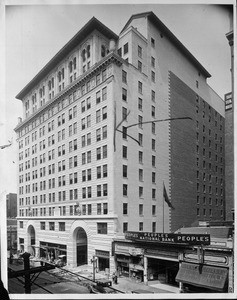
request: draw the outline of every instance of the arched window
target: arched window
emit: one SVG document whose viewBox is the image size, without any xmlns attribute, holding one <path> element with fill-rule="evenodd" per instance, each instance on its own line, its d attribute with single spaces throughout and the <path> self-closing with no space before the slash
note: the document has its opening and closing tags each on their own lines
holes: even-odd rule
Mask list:
<svg viewBox="0 0 237 300">
<path fill-rule="evenodd" d="M 104 57 L 105 57 L 106 53 L 106 48 L 103 44 L 101 47 L 101 56 Z"/>
<path fill-rule="evenodd" d="M 70 61 L 69 64 L 69 71 L 71 74 L 72 70 L 72 61 Z"/>
<path fill-rule="evenodd" d="M 61 71 L 59 71 L 58 74 L 58 79 L 60 83 L 61 80 Z"/>
<path fill-rule="evenodd" d="M 90 45 L 88 45 L 87 48 L 87 58 L 91 57 L 90 56 Z"/>
<path fill-rule="evenodd" d="M 85 62 L 86 58 L 86 50 L 84 49 L 83 48 L 82 55 L 83 62 Z"/>
<path fill-rule="evenodd" d="M 76 68 L 76 57 L 74 57 L 73 61 L 74 71 Z"/>
</svg>

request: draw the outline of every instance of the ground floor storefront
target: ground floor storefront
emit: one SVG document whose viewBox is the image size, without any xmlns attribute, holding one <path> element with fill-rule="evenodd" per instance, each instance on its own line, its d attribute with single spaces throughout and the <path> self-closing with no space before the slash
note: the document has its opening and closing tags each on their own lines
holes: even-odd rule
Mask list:
<svg viewBox="0 0 237 300">
<path fill-rule="evenodd" d="M 21 253 L 28 252 L 34 257 L 54 262 L 60 259 L 66 264 L 71 267 L 75 267 L 88 264 L 92 264 L 92 260 L 95 260 L 95 272 L 104 271 L 109 273 L 114 271 L 114 259 L 111 252 L 111 243 L 112 239 L 109 230 L 113 230 L 114 221 L 109 219 L 101 221 L 101 219 L 99 224 L 103 223 L 103 226 L 109 228 L 107 231 L 108 234 L 98 234 L 98 226 L 96 220 L 78 220 L 72 219 L 64 220 L 54 218 L 56 219 L 44 221 L 40 219 L 38 220 L 24 220 L 19 227 L 18 236 L 18 249 Z"/>
<path fill-rule="evenodd" d="M 150 248 L 145 245 L 137 244 L 124 241 L 115 241 L 114 250 L 115 248 L 114 255 L 115 263 L 119 276 L 125 276 L 130 278 L 137 282 L 159 281 L 160 283 L 164 283 L 171 284 L 178 287 L 178 283 L 174 280 L 177 274 L 179 269 L 179 262 L 178 255 L 179 253 L 177 249 L 170 249 L 170 247 L 161 247 L 160 249 Z"/>
<path fill-rule="evenodd" d="M 195 246 L 175 244 L 150 243 L 131 241 L 125 239 L 121 240 L 118 239 L 114 241 L 114 256 L 115 264 L 119 276 L 125 276 L 137 282 L 143 282 L 150 286 L 154 282 L 162 284 L 166 284 L 179 288 L 180 292 L 197 293 L 233 293 L 233 247 L 221 247 L 208 245 L 204 246 Z"/>
</svg>

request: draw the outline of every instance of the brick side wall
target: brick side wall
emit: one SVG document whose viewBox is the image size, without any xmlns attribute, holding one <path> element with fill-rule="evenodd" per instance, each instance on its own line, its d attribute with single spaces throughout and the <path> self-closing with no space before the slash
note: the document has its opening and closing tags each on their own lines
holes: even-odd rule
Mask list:
<svg viewBox="0 0 237 300">
<path fill-rule="evenodd" d="M 224 169 L 225 163 L 224 157 L 225 153 L 224 145 L 225 138 L 224 134 L 225 130 L 225 120 L 212 106 L 208 104 L 209 98 L 208 93 L 204 99 L 202 98 L 174 74 L 170 71 L 169 78 L 169 87 L 170 117 L 192 117 L 193 121 L 189 120 L 175 121 L 170 122 L 170 192 L 172 204 L 176 207 L 171 212 L 171 230 L 175 230 L 183 226 L 190 226 L 200 220 L 205 221 L 223 221 L 225 217 L 225 193 L 224 189 L 225 181 Z"/>
<path fill-rule="evenodd" d="M 176 230 L 181 227 L 191 225 L 196 218 L 196 176 L 194 167 L 195 165 L 195 121 L 189 120 L 177 120 L 170 122 L 170 160 L 171 158 L 170 177 L 171 200 L 175 209 L 171 211 L 172 216 L 171 219 L 171 231 Z M 191 117 L 195 119 L 195 93 L 177 77 L 170 71 L 169 83 L 170 118 L 179 117 Z"/>
</svg>

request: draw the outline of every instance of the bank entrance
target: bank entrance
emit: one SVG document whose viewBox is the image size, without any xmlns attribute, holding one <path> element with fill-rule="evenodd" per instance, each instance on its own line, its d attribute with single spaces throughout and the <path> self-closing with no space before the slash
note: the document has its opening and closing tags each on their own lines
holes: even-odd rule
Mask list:
<svg viewBox="0 0 237 300">
<path fill-rule="evenodd" d="M 176 277 L 179 269 L 179 263 L 175 261 L 164 260 L 160 259 L 147 257 L 148 266 L 147 267 L 147 271 L 148 281 L 158 281 L 161 283 L 172 284 L 170 285 L 178 286 L 178 284 L 175 280 Z"/>
</svg>

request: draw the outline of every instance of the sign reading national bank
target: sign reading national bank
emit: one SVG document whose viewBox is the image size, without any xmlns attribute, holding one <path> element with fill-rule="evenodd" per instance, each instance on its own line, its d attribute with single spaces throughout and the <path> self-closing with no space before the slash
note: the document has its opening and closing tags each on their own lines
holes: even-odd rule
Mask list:
<svg viewBox="0 0 237 300">
<path fill-rule="evenodd" d="M 193 234 L 165 233 L 161 233 L 139 232 L 133 232 L 129 231 L 125 233 L 125 238 L 130 240 L 139 241 L 149 242 L 160 243 L 176 244 L 197 245 L 210 245 L 210 234 Z"/>
</svg>

